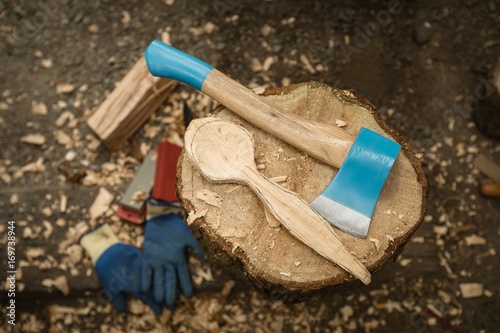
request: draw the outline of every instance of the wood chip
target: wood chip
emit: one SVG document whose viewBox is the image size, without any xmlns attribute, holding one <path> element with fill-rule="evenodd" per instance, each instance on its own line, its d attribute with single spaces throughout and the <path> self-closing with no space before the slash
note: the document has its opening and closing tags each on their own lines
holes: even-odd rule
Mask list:
<svg viewBox="0 0 500 333">
<path fill-rule="evenodd" d="M 465 237 L 465 241 L 468 246 L 473 246 L 482 245 L 486 244 L 486 239 L 475 234 L 470 236 Z"/>
<path fill-rule="evenodd" d="M 196 212 L 193 211 L 189 213 L 187 220 L 188 225 L 192 224 L 194 221 L 201 217 L 205 216 L 208 211 L 208 209 L 204 209 L 197 212 Z"/>
<path fill-rule="evenodd" d="M 12 178 L 8 172 L 6 167 L 2 165 L 1 167 L 0 165 L 0 180 L 1 178 L 3 182 L 8 185 L 9 184 L 11 183 L 12 179 Z"/>
<path fill-rule="evenodd" d="M 399 259 L 399 263 L 402 267 L 406 267 L 410 265 L 409 264 L 412 262 L 412 259 L 405 258 L 400 260 Z"/>
<path fill-rule="evenodd" d="M 88 31 L 93 34 L 95 34 L 99 33 L 100 29 L 98 25 L 96 24 L 92 24 L 88 27 Z"/>
<path fill-rule="evenodd" d="M 459 285 L 461 294 L 463 299 L 479 297 L 483 295 L 484 287 L 483 289 L 483 284 L 479 283 L 462 283 Z"/>
<path fill-rule="evenodd" d="M 339 119 L 336 119 L 335 123 L 336 125 L 337 126 L 341 128 L 347 126 L 347 122 L 343 121 Z"/>
<path fill-rule="evenodd" d="M 45 167 L 43 163 L 44 162 L 43 158 L 39 158 L 36 162 L 34 162 L 27 164 L 19 169 L 19 170 L 15 172 L 14 177 L 16 179 L 20 178 L 24 173 L 29 172 L 41 172 L 45 171 Z"/>
<path fill-rule="evenodd" d="M 55 279 L 46 279 L 42 280 L 41 284 L 46 287 L 48 288 L 55 287 L 59 290 L 66 296 L 69 294 L 70 290 L 66 277 L 63 274 Z"/>
<path fill-rule="evenodd" d="M 49 69 L 53 67 L 53 63 L 52 59 L 42 59 L 41 62 L 41 67 L 45 69 Z"/>
<path fill-rule="evenodd" d="M 137 202 L 143 202 L 148 198 L 148 194 L 143 190 L 139 190 L 135 192 L 134 192 L 132 196 L 132 201 Z"/>
<path fill-rule="evenodd" d="M 207 189 L 201 189 L 203 190 L 199 190 L 196 194 L 196 198 L 212 206 L 219 207 L 223 206 L 222 205 L 222 197 L 216 193 L 211 191 Z"/>
<path fill-rule="evenodd" d="M 302 54 L 300 56 L 300 60 L 304 65 L 304 66 L 311 74 L 315 74 L 317 72 L 311 64 L 309 60 L 306 55 Z"/>
<path fill-rule="evenodd" d="M 48 109 L 46 105 L 42 102 L 38 102 L 34 101 L 32 103 L 32 113 L 36 115 L 40 115 L 44 116 L 48 114 Z"/>
<path fill-rule="evenodd" d="M 46 229 L 43 233 L 44 238 L 47 239 L 49 238 L 53 231 L 53 227 L 51 223 L 49 221 L 45 220 L 41 222 L 43 223 L 42 224 Z"/>
<path fill-rule="evenodd" d="M 56 130 L 54 133 L 56 140 L 59 144 L 63 145 L 67 148 L 69 148 L 73 145 L 73 141 L 71 137 L 63 131 L 61 130 Z"/>
<path fill-rule="evenodd" d="M 129 25 L 129 24 L 131 20 L 131 16 L 129 12 L 124 10 L 121 14 L 122 14 L 122 18 L 121 23 L 126 26 Z"/>
<path fill-rule="evenodd" d="M 108 191 L 105 188 L 101 187 L 93 203 L 89 209 L 89 213 L 90 215 L 91 221 L 94 221 L 108 210 L 110 205 L 114 199 L 114 196 Z"/>
<path fill-rule="evenodd" d="M 35 145 L 42 145 L 45 143 L 46 139 L 42 134 L 28 134 L 20 138 L 20 140 L 21 142 Z"/>
<path fill-rule="evenodd" d="M 58 118 L 55 123 L 57 127 L 61 127 L 69 120 L 71 120 L 75 118 L 75 117 L 72 112 L 68 111 L 65 111 L 61 113 L 61 114 Z"/>
<path fill-rule="evenodd" d="M 380 240 L 379 240 L 375 238 L 370 238 L 369 241 L 374 243 L 375 247 L 376 247 L 376 251 L 379 252 L 381 245 L 381 244 Z"/>
<path fill-rule="evenodd" d="M 76 88 L 75 85 L 68 83 L 62 82 L 60 82 L 56 84 L 56 90 L 57 94 L 67 94 L 72 93 L 75 89 Z"/>
</svg>

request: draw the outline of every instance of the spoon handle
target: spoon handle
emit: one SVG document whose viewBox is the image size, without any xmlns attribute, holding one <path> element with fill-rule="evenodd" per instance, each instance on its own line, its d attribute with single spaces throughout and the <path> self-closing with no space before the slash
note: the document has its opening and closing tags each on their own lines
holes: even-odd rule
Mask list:
<svg viewBox="0 0 500 333">
<path fill-rule="evenodd" d="M 330 225 L 323 218 L 310 208 L 308 204 L 294 193 L 282 187 L 277 185 L 262 175 L 255 169 L 247 168 L 245 174 L 246 178 L 245 181 L 253 191 L 257 194 L 267 207 L 292 235 L 313 249 L 327 259 L 335 263 L 366 284 L 370 284 L 371 276 L 369 272 L 345 247 Z"/>
<path fill-rule="evenodd" d="M 147 48 L 145 57 L 150 71 L 153 75 L 173 79 L 189 85 L 205 93 L 244 119 L 268 133 L 282 140 L 315 158 L 338 169 L 342 164 L 354 140 L 352 135 L 334 125 L 316 122 L 288 113 L 283 112 L 278 106 L 274 105 L 267 99 L 263 98 L 204 62 L 171 46 L 156 40 Z"/>
</svg>

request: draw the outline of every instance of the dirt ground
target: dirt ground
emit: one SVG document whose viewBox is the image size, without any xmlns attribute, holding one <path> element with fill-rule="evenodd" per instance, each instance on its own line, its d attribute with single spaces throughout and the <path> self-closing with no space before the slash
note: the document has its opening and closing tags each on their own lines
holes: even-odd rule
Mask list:
<svg viewBox="0 0 500 333">
<path fill-rule="evenodd" d="M 279 1 L 215 0 L 95 1 L 54 0 L 44 1 L 0 1 L 0 130 L 0 205 L 2 244 L 6 244 L 7 221 L 16 221 L 18 257 L 26 266 L 17 278 L 16 327 L 7 324 L 6 293 L 1 296 L 2 309 L 0 332 L 405 332 L 497 332 L 500 324 L 500 290 L 497 277 L 499 268 L 500 200 L 481 197 L 477 185 L 488 179 L 472 163 L 480 153 L 500 163 L 500 142 L 479 132 L 472 119 L 472 114 L 480 112 L 497 98 L 490 77 L 500 54 L 500 2 L 471 0 L 401 1 Z M 158 111 L 121 151 L 112 153 L 102 145 L 96 147 L 96 138 L 85 121 L 154 39 L 169 36 L 171 44 L 210 63 L 247 86 L 280 86 L 314 79 L 341 88 L 351 88 L 372 102 L 389 125 L 408 139 L 421 158 L 430 186 L 427 217 L 399 257 L 374 274 L 370 286 L 355 282 L 329 288 L 298 303 L 288 303 L 277 294 L 265 295 L 209 263 L 194 262 L 196 293 L 190 300 L 181 298 L 175 312 L 166 310 L 159 318 L 137 301 L 130 304 L 131 313 L 117 314 L 101 295 L 88 257 L 61 268 L 58 235 L 66 237 L 73 230 L 89 222 L 88 210 L 101 184 L 119 197 L 132 177 L 139 161 L 124 166 L 119 163 L 137 147 L 154 147 L 162 138 L 182 129 L 182 122 L 174 113 L 185 100 L 197 117 L 213 108 L 201 94 L 181 85 L 167 107 Z M 45 262 L 66 276 L 71 290 L 66 298 L 58 289 L 40 286 L 43 279 L 56 277 L 54 271 L 30 267 Z M 139 245 L 141 230 L 116 220 L 121 238 Z M 70 186 L 67 170 L 83 170 L 96 176 L 93 182 Z M 7 264 L 4 252 L 1 256 L 2 286 Z M 60 213 L 60 200 L 68 197 L 67 211 Z M 469 285 L 480 289 L 469 298 L 465 289 Z M 162 118 L 173 116 L 175 121 L 163 123 Z M 42 235 L 53 227 L 53 236 Z M 27 249 L 42 248 L 39 254 Z"/>
</svg>

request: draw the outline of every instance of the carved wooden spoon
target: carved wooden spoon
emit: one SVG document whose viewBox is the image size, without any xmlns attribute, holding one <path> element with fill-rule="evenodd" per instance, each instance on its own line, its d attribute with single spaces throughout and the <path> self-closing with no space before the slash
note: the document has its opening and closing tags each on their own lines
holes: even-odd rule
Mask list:
<svg viewBox="0 0 500 333">
<path fill-rule="evenodd" d="M 367 269 L 347 250 L 330 225 L 303 200 L 294 193 L 277 185 L 259 173 L 254 162 L 254 149 L 253 140 L 249 132 L 240 126 L 214 118 L 203 118 L 192 121 L 185 134 L 185 149 L 193 163 L 207 179 L 217 182 L 234 182 L 248 185 L 263 202 L 272 213 L 292 235 L 324 257 L 338 265 L 366 284 L 370 284 L 371 276 Z"/>
</svg>

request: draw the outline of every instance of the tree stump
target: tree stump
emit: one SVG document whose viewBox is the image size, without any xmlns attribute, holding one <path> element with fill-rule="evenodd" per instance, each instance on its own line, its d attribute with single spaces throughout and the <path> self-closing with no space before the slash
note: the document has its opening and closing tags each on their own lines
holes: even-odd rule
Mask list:
<svg viewBox="0 0 500 333">
<path fill-rule="evenodd" d="M 279 290 L 285 293 L 305 293 L 353 280 L 351 275 L 290 235 L 266 209 L 256 195 L 247 186 L 229 183 L 218 184 L 207 181 L 193 165 L 183 150 L 178 163 L 177 186 L 180 200 L 190 216 L 189 223 L 200 232 L 202 245 L 210 257 L 222 266 L 244 274 L 255 286 L 268 290 Z M 355 96 L 353 92 L 338 89 L 316 82 L 309 82 L 286 87 L 268 89 L 262 94 L 285 112 L 291 112 L 308 119 L 335 124 L 339 120 L 347 124 L 342 128 L 355 136 L 363 125 L 402 144 L 402 149 L 380 195 L 366 239 L 355 237 L 334 228 L 348 250 L 372 272 L 381 267 L 396 250 L 407 242 L 409 238 L 422 222 L 426 207 L 428 188 L 426 177 L 410 145 L 397 133 L 389 129 L 376 112 L 370 103 Z M 250 124 L 230 111 L 220 106 L 214 111 L 215 117 L 241 125 L 251 133 L 254 139 L 256 164 L 262 174 L 301 196 L 306 202 L 310 202 L 319 195 L 335 176 L 337 170 L 313 158 Z"/>
</svg>

